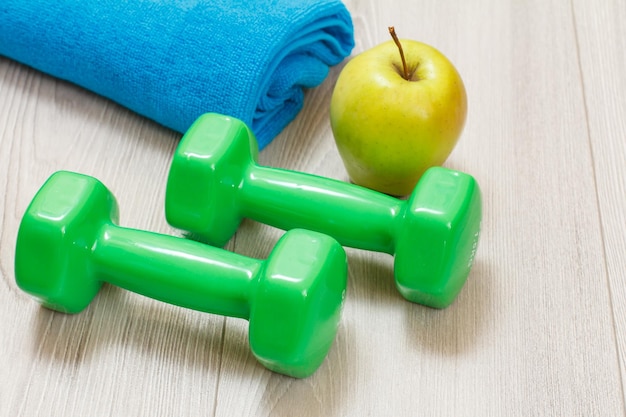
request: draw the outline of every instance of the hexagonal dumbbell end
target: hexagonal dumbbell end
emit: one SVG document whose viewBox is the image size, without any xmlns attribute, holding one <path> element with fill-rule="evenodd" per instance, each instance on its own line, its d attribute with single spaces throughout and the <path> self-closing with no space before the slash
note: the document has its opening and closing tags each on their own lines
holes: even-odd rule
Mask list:
<svg viewBox="0 0 626 417">
<path fill-rule="evenodd" d="M 394 273 L 397 287 L 403 296 L 408 300 L 438 308 L 446 307 L 454 300 L 462 288 L 468 276 L 473 263 L 479 238 L 482 214 L 481 192 L 473 176 L 442 168 L 430 168 L 423 176 L 411 196 L 397 224 L 394 266 Z"/>
<path fill-rule="evenodd" d="M 19 287 L 39 300 L 44 306 L 67 313 L 77 313 L 84 309 L 96 295 L 102 284 L 92 273 L 93 269 L 90 260 L 91 250 L 96 241 L 99 229 L 103 224 L 118 221 L 118 207 L 114 196 L 99 181 L 94 181 L 89 177 L 74 177 L 71 173 L 59 172 L 50 177 L 31 202 L 20 224 L 16 246 L 15 263 L 16 280 Z"/>
<path fill-rule="evenodd" d="M 220 247 L 226 244 L 238 228 L 241 218 L 239 211 L 237 194 L 242 183 L 247 168 L 256 160 L 258 153 L 258 145 L 254 136 L 245 123 L 237 119 L 219 115 L 205 114 L 197 119 L 184 135 L 173 157 L 168 179 L 166 193 L 166 218 L 170 224 L 183 230 L 211 230 L 211 235 L 198 233 L 194 237 Z M 198 211 L 197 207 L 205 207 Z"/>
<path fill-rule="evenodd" d="M 251 306 L 249 335 L 251 348 L 258 360 L 271 370 L 299 377 L 306 377 L 319 367 L 329 351 L 336 334 L 341 314 L 341 308 L 345 295 L 347 268 L 345 251 L 334 239 L 317 233 L 295 229 L 286 234 L 276 245 L 270 258 L 266 262 Z"/>
</svg>

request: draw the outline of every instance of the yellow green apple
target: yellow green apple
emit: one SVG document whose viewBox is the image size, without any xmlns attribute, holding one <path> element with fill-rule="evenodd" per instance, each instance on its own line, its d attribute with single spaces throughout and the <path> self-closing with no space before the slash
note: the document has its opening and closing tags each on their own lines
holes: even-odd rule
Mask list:
<svg viewBox="0 0 626 417">
<path fill-rule="evenodd" d="M 339 75 L 332 95 L 330 109 L 330 121 L 337 148 L 352 182 L 393 196 L 404 196 L 410 194 L 421 176 L 428 168 L 443 164 L 456 145 L 464 127 L 467 111 L 467 99 L 464 84 L 454 65 L 440 52 L 432 46 L 413 40 L 399 40 L 390 27 L 393 39 L 361 53 L 349 61 Z"/>
</svg>

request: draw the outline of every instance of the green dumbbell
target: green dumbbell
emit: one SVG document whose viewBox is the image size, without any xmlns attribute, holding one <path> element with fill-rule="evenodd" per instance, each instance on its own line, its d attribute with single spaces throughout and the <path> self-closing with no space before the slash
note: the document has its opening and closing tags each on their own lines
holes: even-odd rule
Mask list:
<svg viewBox="0 0 626 417">
<path fill-rule="evenodd" d="M 256 165 L 258 149 L 254 135 L 244 123 L 237 119 L 215 114 L 205 114 L 198 119 L 182 138 L 171 164 L 166 193 L 166 218 L 172 226 L 190 232 L 191 236 L 217 246 L 223 246 L 236 231 L 242 218 L 248 218 L 283 229 L 303 228 L 328 234 L 346 246 L 394 254 L 394 273 L 397 288 L 407 300 L 437 308 L 447 307 L 453 301 L 463 286 L 471 269 L 478 241 L 482 214 L 480 189 L 474 178 L 467 174 L 439 167 L 428 169 L 407 201 L 398 199 L 355 185 L 313 175 Z"/>
<path fill-rule="evenodd" d="M 266 261 L 260 261 L 186 239 L 125 228 L 117 226 L 118 207 L 115 198 L 103 184 L 92 177 L 63 171 L 53 174 L 36 195 L 25 213 L 18 232 L 15 263 L 15 276 L 19 287 L 36 298 L 46 307 L 68 313 L 76 313 L 84 309 L 96 295 L 104 281 L 158 300 L 204 312 L 249 319 L 249 340 L 253 353 L 262 364 L 273 371 L 296 377 L 306 377 L 313 373 L 323 361 L 335 337 L 346 289 L 347 262 L 344 248 L 333 239 L 325 235 L 305 230 L 295 230 L 285 233 Z"/>
</svg>

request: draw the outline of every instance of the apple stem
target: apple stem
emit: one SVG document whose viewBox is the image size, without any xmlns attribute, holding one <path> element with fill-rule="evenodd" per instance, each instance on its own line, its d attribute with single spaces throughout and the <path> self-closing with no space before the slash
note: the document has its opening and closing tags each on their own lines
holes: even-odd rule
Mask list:
<svg viewBox="0 0 626 417">
<path fill-rule="evenodd" d="M 409 72 L 405 58 L 402 46 L 396 34 L 395 29 L 392 25 L 388 29 L 391 36 L 397 46 L 398 47 L 401 58 L 403 69 L 403 78 L 407 80 L 408 81 L 410 80 L 410 76 Z"/>
</svg>

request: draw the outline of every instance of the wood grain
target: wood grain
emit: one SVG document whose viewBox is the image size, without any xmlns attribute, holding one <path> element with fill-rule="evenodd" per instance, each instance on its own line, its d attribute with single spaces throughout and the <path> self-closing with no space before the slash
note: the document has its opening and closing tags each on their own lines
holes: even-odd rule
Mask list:
<svg viewBox="0 0 626 417">
<path fill-rule="evenodd" d="M 626 372 L 626 292 L 624 282 L 626 235 L 626 128 L 624 24 L 626 7 L 621 1 L 468 1 L 348 0 L 355 24 L 356 54 L 388 39 L 387 26 L 394 25 L 400 37 L 418 39 L 437 47 L 454 62 L 465 81 L 469 99 L 469 115 L 462 139 L 445 166 L 474 174 L 482 187 L 484 207 L 483 229 L 475 266 L 458 300 L 446 310 L 434 310 L 404 301 L 394 288 L 391 256 L 349 249 L 349 289 L 338 336 L 325 363 L 310 379 L 298 380 L 271 373 L 258 364 L 249 351 L 247 321 L 193 312 L 167 305 L 106 285 L 93 303 L 81 314 L 68 316 L 43 309 L 16 287 L 13 268 L 16 234 L 22 214 L 44 180 L 55 170 L 73 170 L 96 176 L 111 188 L 120 203 L 121 225 L 175 235 L 163 216 L 164 186 L 171 157 L 179 136 L 102 98 L 1 57 L 0 66 L 0 376 L 0 416 L 134 415 L 237 416 L 610 416 L 625 415 L 623 378 Z M 307 92 L 304 111 L 261 154 L 259 163 L 348 180 L 332 139 L 327 110 L 340 65 L 320 87 Z M 282 231 L 246 220 L 227 248 L 248 256 L 266 258 Z"/>
<path fill-rule="evenodd" d="M 596 5 L 577 0 L 574 4 L 574 17 L 577 27 L 578 39 L 588 125 L 588 133 L 593 160 L 596 185 L 596 195 L 599 207 L 603 240 L 602 250 L 605 258 L 613 311 L 613 316 L 620 358 L 622 380 L 626 374 L 626 274 L 626 179 L 624 168 L 626 164 L 626 101 L 623 93 L 626 89 L 626 81 L 623 76 L 623 69 L 626 64 L 626 29 L 623 24 L 626 13 L 626 4 L 619 1 L 604 2 Z"/>
</svg>

